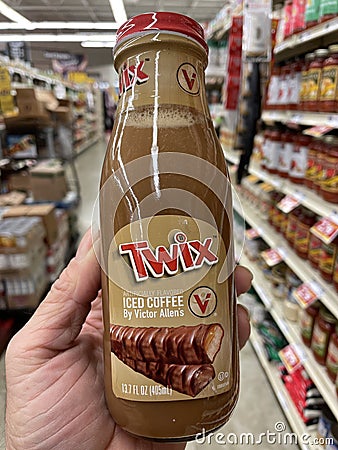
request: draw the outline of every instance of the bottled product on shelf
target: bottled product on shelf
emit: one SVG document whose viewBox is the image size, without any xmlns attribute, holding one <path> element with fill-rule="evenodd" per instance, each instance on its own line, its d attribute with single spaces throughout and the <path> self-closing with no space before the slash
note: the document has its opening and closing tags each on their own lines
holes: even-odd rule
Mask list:
<svg viewBox="0 0 338 450">
<path fill-rule="evenodd" d="M 271 174 L 276 174 L 283 178 L 288 178 L 292 183 L 299 184 L 303 184 L 318 194 L 318 199 L 320 202 L 320 197 L 329 202 L 334 204 L 338 204 L 338 136 L 334 135 L 328 135 L 315 138 L 302 133 L 281 126 L 279 127 L 267 127 L 264 133 L 263 154 L 261 165 L 261 169 L 265 170 Z"/>
<path fill-rule="evenodd" d="M 338 14 L 338 3 L 334 0 L 311 0 L 307 1 L 303 0 L 286 0 L 284 8 L 284 39 L 288 38 L 293 35 L 313 27 L 323 22 L 336 18 Z"/>
<path fill-rule="evenodd" d="M 265 106 L 265 110 L 294 110 L 316 112 L 338 112 L 338 43 L 325 48 L 317 49 L 300 57 L 280 63 L 275 63 L 272 68 L 271 75 L 268 85 Z"/>
</svg>

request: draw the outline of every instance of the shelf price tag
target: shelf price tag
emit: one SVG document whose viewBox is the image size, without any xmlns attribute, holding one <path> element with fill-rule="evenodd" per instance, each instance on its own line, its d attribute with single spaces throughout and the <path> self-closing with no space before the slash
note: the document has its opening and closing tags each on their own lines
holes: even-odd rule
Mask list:
<svg viewBox="0 0 338 450">
<path fill-rule="evenodd" d="M 310 128 L 303 131 L 303 134 L 315 137 L 320 137 L 334 129 L 334 127 L 323 125 L 315 126 Z"/>
<path fill-rule="evenodd" d="M 278 264 L 283 261 L 283 258 L 281 254 L 275 249 L 268 249 L 262 252 L 261 251 L 261 255 L 264 260 L 269 267 L 272 267 Z"/>
<path fill-rule="evenodd" d="M 289 344 L 289 345 L 283 348 L 278 354 L 282 362 L 285 366 L 289 374 L 293 372 L 297 369 L 301 367 L 303 359 L 303 356 L 299 350 L 297 345 L 295 344 Z"/>
<path fill-rule="evenodd" d="M 245 232 L 245 237 L 246 235 L 247 240 L 254 240 L 261 236 L 260 235 L 259 231 L 253 228 L 249 229 L 248 228 Z"/>
<path fill-rule="evenodd" d="M 315 302 L 315 301 L 319 299 L 322 294 L 322 290 L 318 284 L 314 282 L 311 283 L 304 283 L 297 288 L 294 292 L 293 295 L 296 300 L 303 309 L 305 309 Z"/>
<path fill-rule="evenodd" d="M 328 244 L 332 242 L 338 235 L 338 224 L 332 219 L 328 217 L 319 220 L 310 230 L 311 232 L 325 243 Z"/>
<path fill-rule="evenodd" d="M 290 195 L 286 195 L 277 205 L 277 206 L 280 210 L 286 214 L 287 214 L 294 210 L 300 204 L 300 200 Z"/>
</svg>

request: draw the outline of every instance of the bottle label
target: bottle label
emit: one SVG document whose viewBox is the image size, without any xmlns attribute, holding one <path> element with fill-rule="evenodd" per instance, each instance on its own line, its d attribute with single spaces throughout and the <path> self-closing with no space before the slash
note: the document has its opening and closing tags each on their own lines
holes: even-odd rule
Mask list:
<svg viewBox="0 0 338 450">
<path fill-rule="evenodd" d="M 323 331 L 322 331 L 318 325 L 319 324 L 315 324 L 312 338 L 311 347 L 316 354 L 321 357 L 324 358 L 326 354 L 328 342 L 329 335 Z"/>
<path fill-rule="evenodd" d="M 338 66 L 325 66 L 322 71 L 321 82 L 320 97 L 320 101 L 334 101 L 337 95 L 338 75 Z"/>
<path fill-rule="evenodd" d="M 326 15 L 337 14 L 338 12 L 338 4 L 336 0 L 321 0 L 320 5 L 320 14 L 319 12 L 320 17 L 322 17 Z"/>
<path fill-rule="evenodd" d="M 110 245 L 108 268 L 109 281 L 111 358 L 112 370 L 112 389 L 116 397 L 138 401 L 167 401 L 209 397 L 223 393 L 230 389 L 234 375 L 230 365 L 232 350 L 232 332 L 230 328 L 230 318 L 233 313 L 232 293 L 228 288 L 229 279 L 226 274 L 232 252 L 227 252 L 222 238 L 215 227 L 204 221 L 186 216 L 162 215 L 135 221 L 119 230 Z"/>
<path fill-rule="evenodd" d="M 140 55 L 126 59 L 120 66 L 119 74 L 119 85 L 120 99 L 117 114 L 132 110 L 138 107 L 154 104 L 154 98 L 160 99 L 161 104 L 173 104 L 197 108 L 201 109 L 199 98 L 200 90 L 203 80 L 201 79 L 204 69 L 201 61 L 196 61 L 196 57 L 186 52 L 171 52 L 164 49 L 159 52 L 149 50 L 144 52 Z M 150 39 L 146 37 L 141 39 Z M 170 89 L 166 88 L 170 85 Z"/>
<path fill-rule="evenodd" d="M 291 160 L 290 177 L 297 178 L 304 178 L 307 165 L 307 160 L 308 148 L 304 146 L 299 146 L 295 145 L 294 148 Z"/>
<path fill-rule="evenodd" d="M 322 246 L 319 259 L 319 264 L 320 270 L 329 275 L 333 274 L 335 255 L 336 246 L 332 244 L 326 244 L 322 243 Z"/>
<path fill-rule="evenodd" d="M 301 317 L 301 332 L 304 338 L 308 340 L 311 340 L 313 328 L 314 320 L 314 318 L 304 310 Z"/>
<path fill-rule="evenodd" d="M 308 70 L 307 79 L 307 100 L 310 101 L 317 101 L 319 92 L 321 73 L 321 69 L 313 68 Z"/>
<path fill-rule="evenodd" d="M 310 233 L 309 230 L 309 226 L 302 223 L 303 222 L 297 221 L 297 226 L 295 236 L 295 247 L 299 252 L 303 253 L 307 253 L 309 244 Z"/>
<path fill-rule="evenodd" d="M 267 96 L 267 100 L 266 104 L 270 106 L 271 105 L 277 105 L 278 103 L 278 97 L 279 89 L 280 77 L 276 75 L 272 75 L 269 85 L 268 90 Z"/>
<path fill-rule="evenodd" d="M 338 349 L 333 340 L 331 340 L 328 349 L 327 357 L 326 361 L 326 365 L 329 370 L 334 373 L 338 373 Z"/>
<path fill-rule="evenodd" d="M 318 21 L 319 15 L 319 5 L 320 1 L 318 0 L 307 0 L 307 2 L 305 14 L 305 22 L 313 22 Z"/>
</svg>

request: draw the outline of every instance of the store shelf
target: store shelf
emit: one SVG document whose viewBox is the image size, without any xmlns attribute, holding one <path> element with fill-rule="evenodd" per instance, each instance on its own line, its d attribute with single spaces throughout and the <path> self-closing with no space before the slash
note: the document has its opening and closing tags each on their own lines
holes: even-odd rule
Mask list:
<svg viewBox="0 0 338 450">
<path fill-rule="evenodd" d="M 264 122 L 271 122 L 292 123 L 300 125 L 309 126 L 330 126 L 334 128 L 338 128 L 338 113 L 331 113 L 309 112 L 303 111 L 281 110 L 276 110 L 264 110 L 261 117 Z"/>
<path fill-rule="evenodd" d="M 337 17 L 335 18 L 317 25 L 300 33 L 293 35 L 286 39 L 275 47 L 274 52 L 277 62 L 296 55 L 301 54 L 319 47 L 321 45 L 326 46 L 337 41 L 338 23 Z"/>
<path fill-rule="evenodd" d="M 84 143 L 80 145 L 75 147 L 74 150 L 75 156 L 79 156 L 80 154 L 84 152 L 100 140 L 100 136 L 96 136 L 91 139 L 88 140 Z"/>
<path fill-rule="evenodd" d="M 240 151 L 236 151 L 231 148 L 227 147 L 224 145 L 222 145 L 223 150 L 226 160 L 235 165 L 238 165 L 240 160 Z"/>
<path fill-rule="evenodd" d="M 329 203 L 321 198 L 311 190 L 304 186 L 295 184 L 286 179 L 281 178 L 277 175 L 272 175 L 265 171 L 263 171 L 257 163 L 251 161 L 249 168 L 250 173 L 257 176 L 258 178 L 271 184 L 278 190 L 287 195 L 291 195 L 299 200 L 302 205 L 308 208 L 317 214 L 324 217 L 330 216 L 338 213 L 338 204 Z"/>
<path fill-rule="evenodd" d="M 323 304 L 338 318 L 338 310 L 337 293 L 333 287 L 323 280 L 319 273 L 312 268 L 309 263 L 298 257 L 290 247 L 285 239 L 273 229 L 267 221 L 262 219 L 259 210 L 255 210 L 249 205 L 243 201 L 242 205 L 245 217 L 243 218 L 255 229 L 256 229 L 270 247 L 277 249 L 282 256 L 285 262 L 296 274 L 302 281 L 308 283 L 315 282 L 320 288 L 322 292 L 320 299 Z M 239 204 L 234 201 L 234 209 L 242 216 L 242 210 Z"/>
<path fill-rule="evenodd" d="M 313 439 L 316 435 L 310 431 L 309 431 L 301 419 L 296 408 L 287 391 L 280 377 L 279 372 L 275 365 L 268 362 L 263 347 L 260 336 L 254 327 L 252 327 L 250 341 L 265 372 L 272 388 L 277 398 L 286 417 L 293 432 L 298 436 L 300 448 L 303 450 L 315 450 L 318 448 L 314 444 L 308 445 L 302 443 L 302 437 L 305 435 L 310 435 Z M 313 442 L 311 438 L 308 441 Z"/>
<path fill-rule="evenodd" d="M 300 334 L 299 326 L 285 319 L 282 307 L 282 301 L 274 299 L 270 293 L 267 284 L 268 282 L 256 264 L 248 260 L 246 256 L 242 255 L 241 260 L 241 264 L 248 266 L 253 274 L 253 286 L 257 293 L 277 324 L 279 328 L 289 343 L 296 344 L 302 349 L 303 364 L 306 370 L 335 416 L 338 421 L 338 405 L 336 393 L 334 385 L 328 376 L 325 368 L 318 364 L 314 358 L 311 351 L 303 343 Z"/>
</svg>

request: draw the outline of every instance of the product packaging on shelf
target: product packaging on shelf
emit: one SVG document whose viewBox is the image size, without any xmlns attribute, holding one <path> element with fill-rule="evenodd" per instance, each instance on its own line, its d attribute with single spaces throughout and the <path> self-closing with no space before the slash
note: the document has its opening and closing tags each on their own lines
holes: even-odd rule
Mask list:
<svg viewBox="0 0 338 450">
<path fill-rule="evenodd" d="M 41 162 L 30 170 L 30 179 L 31 188 L 34 200 L 39 201 L 60 201 L 67 195 L 67 184 L 65 176 L 65 172 L 63 166 L 52 161 Z"/>
</svg>

